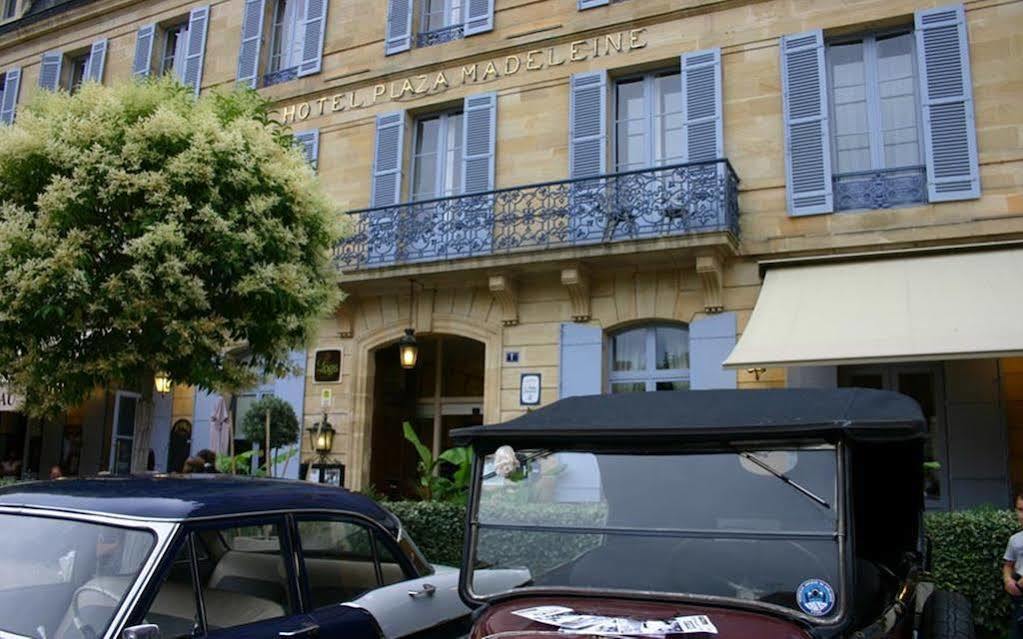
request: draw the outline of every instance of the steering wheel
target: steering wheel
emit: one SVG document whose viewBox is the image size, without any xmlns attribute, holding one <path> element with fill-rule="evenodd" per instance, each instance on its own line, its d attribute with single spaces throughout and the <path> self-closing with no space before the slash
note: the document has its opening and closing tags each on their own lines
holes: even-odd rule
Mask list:
<svg viewBox="0 0 1023 639">
<path fill-rule="evenodd" d="M 121 599 L 104 589 L 93 585 L 85 584 L 77 589 L 72 596 L 70 610 L 73 624 L 82 639 L 96 639 L 97 634 L 94 628 L 89 624 L 83 623 L 80 615 L 79 596 L 85 592 L 92 592 L 98 594 L 112 602 L 111 608 L 115 610 Z"/>
</svg>

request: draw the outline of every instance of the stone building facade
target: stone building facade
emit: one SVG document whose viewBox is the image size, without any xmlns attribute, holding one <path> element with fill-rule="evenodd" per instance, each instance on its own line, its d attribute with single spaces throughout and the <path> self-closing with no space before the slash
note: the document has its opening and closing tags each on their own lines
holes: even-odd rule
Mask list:
<svg viewBox="0 0 1023 639">
<path fill-rule="evenodd" d="M 335 315 L 323 318 L 316 343 L 295 358 L 306 365 L 304 378 L 271 381 L 259 391 L 285 395 L 302 414 L 307 427 L 326 417 L 339 430 L 332 456 L 346 466 L 346 486 L 398 494 L 408 491 L 416 460 L 400 434 L 406 420 L 439 452 L 452 426 L 501 421 L 569 394 L 705 388 L 862 385 L 902 390 L 922 402 L 932 428 L 929 502 L 935 509 L 1007 502 L 1011 485 L 1023 479 L 1023 322 L 1013 321 L 1023 309 L 1023 248 L 1023 114 L 1015 105 L 1023 95 L 1023 3 L 1013 0 L 761 1 L 681 0 L 185 0 L 19 2 L 11 18 L 0 26 L 0 73 L 5 74 L 2 118 L 16 118 L 17 105 L 42 87 L 72 89 L 81 78 L 113 83 L 152 73 L 171 72 L 200 92 L 240 84 L 255 87 L 274 103 L 275 118 L 294 129 L 350 230 L 335 254 L 346 299 Z M 178 388 L 173 419 L 191 421 L 192 448 L 204 447 L 213 397 Z M 401 370 L 396 345 L 411 327 L 421 350 L 415 370 Z"/>
</svg>

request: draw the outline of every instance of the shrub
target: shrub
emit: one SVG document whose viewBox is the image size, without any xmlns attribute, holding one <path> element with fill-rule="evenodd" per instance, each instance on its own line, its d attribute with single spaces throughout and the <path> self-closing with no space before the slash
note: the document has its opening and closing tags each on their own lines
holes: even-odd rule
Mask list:
<svg viewBox="0 0 1023 639">
<path fill-rule="evenodd" d="M 383 505 L 400 519 L 406 531 L 431 563 L 460 567 L 464 535 L 465 509 L 464 504 L 448 502 L 405 502 L 388 502 Z"/>
<path fill-rule="evenodd" d="M 1009 612 L 1009 600 L 1002 587 L 1001 570 L 1005 548 L 1009 537 L 1020 529 L 1012 511 L 984 508 L 970 511 L 928 513 L 925 517 L 925 524 L 932 543 L 932 573 L 934 582 L 938 588 L 962 592 L 972 603 L 974 620 L 978 629 L 1001 636 L 1006 635 Z"/>
</svg>

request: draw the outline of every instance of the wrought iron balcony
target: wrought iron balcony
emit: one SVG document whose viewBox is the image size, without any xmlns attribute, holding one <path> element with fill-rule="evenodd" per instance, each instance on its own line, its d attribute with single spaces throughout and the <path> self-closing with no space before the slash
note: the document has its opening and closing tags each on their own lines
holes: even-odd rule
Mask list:
<svg viewBox="0 0 1023 639">
<path fill-rule="evenodd" d="M 462 23 L 425 32 L 418 33 L 416 39 L 416 47 L 425 47 L 442 44 L 464 38 L 464 31 Z"/>
<path fill-rule="evenodd" d="M 263 86 L 267 87 L 296 79 L 298 75 L 299 66 L 295 66 L 283 69 L 263 75 Z"/>
<path fill-rule="evenodd" d="M 874 209 L 882 209 L 924 203 L 928 201 L 926 174 L 926 166 L 912 166 L 901 168 L 858 172 L 836 175 L 833 179 L 835 209 L 839 211 Z"/>
<path fill-rule="evenodd" d="M 676 165 L 587 178 L 551 182 L 350 212 L 349 236 L 335 248 L 335 262 L 340 269 L 350 270 L 556 248 L 724 231 L 738 238 L 738 178 L 727 160 Z"/>
</svg>

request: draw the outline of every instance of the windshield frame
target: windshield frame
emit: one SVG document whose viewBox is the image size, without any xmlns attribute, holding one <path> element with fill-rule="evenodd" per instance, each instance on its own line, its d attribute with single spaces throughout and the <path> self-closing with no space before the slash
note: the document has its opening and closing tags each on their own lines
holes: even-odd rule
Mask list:
<svg viewBox="0 0 1023 639">
<path fill-rule="evenodd" d="M 54 519 L 115 527 L 149 533 L 154 537 L 154 543 L 134 580 L 127 590 L 103 634 L 101 639 L 114 639 L 121 636 L 122 626 L 135 606 L 141 594 L 147 587 L 155 570 L 179 526 L 179 522 L 162 520 L 148 520 L 141 518 L 80 512 L 48 508 L 0 506 L 0 514 L 31 518 Z M 20 636 L 9 632 L 7 636 Z"/>
<path fill-rule="evenodd" d="M 484 461 L 493 451 L 478 450 L 474 455 L 467 513 L 463 555 L 467 570 L 460 571 L 459 590 L 462 597 L 477 606 L 513 597 L 558 594 L 574 596 L 635 598 L 694 603 L 701 603 L 766 612 L 789 619 L 794 619 L 815 627 L 836 625 L 845 619 L 849 598 L 851 556 L 848 550 L 848 520 L 849 488 L 846 471 L 848 450 L 843 441 L 796 441 L 788 440 L 766 441 L 743 441 L 739 440 L 704 446 L 680 446 L 640 448 L 571 446 L 560 442 L 554 446 L 535 445 L 521 448 L 547 448 L 553 452 L 573 452 L 603 454 L 673 454 L 738 453 L 744 450 L 806 450 L 819 449 L 821 445 L 833 446 L 836 460 L 836 485 L 837 501 L 834 505 L 837 517 L 834 536 L 837 544 L 838 590 L 834 611 L 826 617 L 814 617 L 799 610 L 775 604 L 729 597 L 702 594 L 570 586 L 525 586 L 486 595 L 473 592 L 473 575 L 477 569 L 468 564 L 475 561 L 480 527 L 479 513 Z"/>
</svg>

